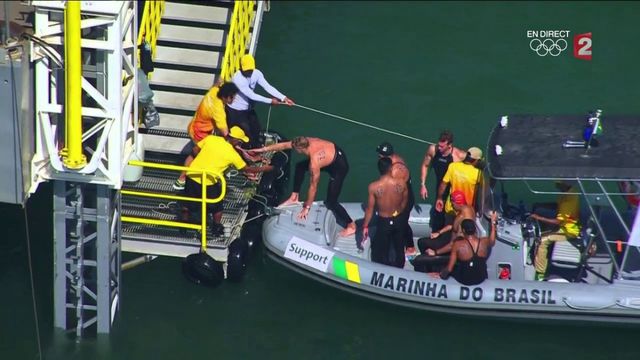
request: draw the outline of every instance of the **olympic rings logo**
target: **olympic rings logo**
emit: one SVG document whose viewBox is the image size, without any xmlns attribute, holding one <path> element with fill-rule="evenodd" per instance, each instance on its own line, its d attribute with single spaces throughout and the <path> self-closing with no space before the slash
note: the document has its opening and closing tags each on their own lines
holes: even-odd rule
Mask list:
<svg viewBox="0 0 640 360">
<path fill-rule="evenodd" d="M 549 38 L 542 40 L 535 38 L 530 41 L 530 49 L 535 52 L 540 56 L 543 57 L 547 55 L 555 56 L 559 56 L 563 51 L 567 49 L 568 45 L 567 41 L 562 38 L 555 40 Z"/>
</svg>

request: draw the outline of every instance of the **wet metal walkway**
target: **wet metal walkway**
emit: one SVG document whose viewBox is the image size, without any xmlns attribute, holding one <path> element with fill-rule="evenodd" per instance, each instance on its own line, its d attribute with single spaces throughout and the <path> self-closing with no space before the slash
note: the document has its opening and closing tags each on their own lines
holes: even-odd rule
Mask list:
<svg viewBox="0 0 640 360">
<path fill-rule="evenodd" d="M 200 231 L 159 225 L 151 225 L 122 222 L 122 251 L 155 255 L 183 257 L 200 251 L 201 243 Z M 257 187 L 257 183 L 246 178 L 242 173 L 235 170 L 228 170 L 225 174 L 227 185 L 222 222 L 227 230 L 224 236 L 213 236 L 207 228 L 207 253 L 219 261 L 226 261 L 228 253 L 227 246 L 240 236 L 241 229 L 246 220 L 249 202 L 260 197 L 255 194 Z M 181 206 L 177 201 L 128 195 L 122 195 L 121 215 L 159 220 L 181 221 L 180 216 Z M 171 195 L 179 195 L 179 191 L 174 190 L 172 186 L 178 175 L 176 171 L 149 168 L 145 168 L 141 179 L 137 183 L 124 183 L 123 190 L 131 190 L 149 192 Z M 145 161 L 164 164 L 180 165 L 183 160 L 183 156 L 164 153 L 146 151 Z"/>
</svg>

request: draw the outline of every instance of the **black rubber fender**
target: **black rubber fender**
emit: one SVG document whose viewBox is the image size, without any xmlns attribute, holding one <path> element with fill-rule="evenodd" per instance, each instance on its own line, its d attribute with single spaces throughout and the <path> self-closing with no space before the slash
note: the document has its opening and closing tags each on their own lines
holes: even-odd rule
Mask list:
<svg viewBox="0 0 640 360">
<path fill-rule="evenodd" d="M 255 247 L 261 242 L 262 238 L 262 225 L 264 222 L 265 216 L 254 220 L 245 224 L 242 229 L 240 237 L 247 243 L 249 249 L 253 249 Z"/>
<path fill-rule="evenodd" d="M 241 236 L 230 244 L 227 262 L 227 279 L 233 282 L 241 282 L 246 273 L 249 249 L 247 241 Z"/>
<path fill-rule="evenodd" d="M 213 258 L 204 252 L 192 254 L 184 259 L 182 266 L 183 274 L 192 282 L 210 287 L 216 287 L 221 284 L 224 278 L 224 271 L 222 263 L 214 260 Z"/>
</svg>

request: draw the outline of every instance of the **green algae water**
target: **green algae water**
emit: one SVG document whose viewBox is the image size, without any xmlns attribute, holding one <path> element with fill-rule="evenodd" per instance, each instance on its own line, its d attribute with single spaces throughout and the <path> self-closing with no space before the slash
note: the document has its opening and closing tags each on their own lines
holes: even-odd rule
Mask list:
<svg viewBox="0 0 640 360">
<path fill-rule="evenodd" d="M 388 2 L 271 2 L 271 11 L 265 14 L 256 57 L 257 65 L 272 84 L 299 104 L 433 142 L 443 128 L 453 130 L 458 147 L 485 146 L 488 133 L 500 116 L 513 113 L 580 114 L 599 107 L 607 113 L 640 114 L 640 4 L 629 2 L 491 2 L 475 3 Z M 260 248 L 253 254 L 246 279 L 239 284 L 225 282 L 216 290 L 197 286 L 182 278 L 179 259 L 162 258 L 122 273 L 120 311 L 110 336 L 78 340 L 53 328 L 53 242 L 50 186 L 45 186 L 30 199 L 28 211 L 39 323 L 44 359 L 385 359 L 399 356 L 413 358 L 476 359 L 637 359 L 640 352 L 635 342 L 640 333 L 639 327 L 536 321 L 516 321 L 435 313 L 394 306 L 364 298 L 312 281 L 271 261 Z M 268 125 L 290 138 L 300 134 L 333 140 L 346 151 L 351 169 L 341 194 L 342 201 L 365 201 L 367 184 L 377 177 L 375 148 L 381 141 L 390 141 L 411 167 L 415 187 L 426 145 L 299 108 L 274 107 Z M 23 212 L 18 206 L 0 205 L 2 235 L 0 242 L 0 359 L 36 359 L 38 355 L 29 281 Z M 559 56 L 541 56 L 531 49 L 528 31 L 557 31 L 568 30 L 567 47 Z M 592 60 L 574 58 L 574 35 L 592 33 Z M 267 108 L 258 104 L 259 116 L 266 127 Z M 327 180 L 323 175 L 318 198 L 323 199 Z M 429 178 L 428 187 L 433 190 L 433 178 Z"/>
</svg>

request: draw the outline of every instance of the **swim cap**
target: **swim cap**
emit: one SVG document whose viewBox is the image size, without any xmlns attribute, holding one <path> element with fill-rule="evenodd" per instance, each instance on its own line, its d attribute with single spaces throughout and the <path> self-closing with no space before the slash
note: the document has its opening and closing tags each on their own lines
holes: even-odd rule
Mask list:
<svg viewBox="0 0 640 360">
<path fill-rule="evenodd" d="M 394 153 L 393 148 L 393 146 L 388 142 L 382 142 L 376 149 L 376 150 L 380 155 L 385 156 L 389 156 L 393 154 Z"/>
<path fill-rule="evenodd" d="M 461 227 L 463 234 L 468 235 L 472 235 L 476 233 L 476 226 L 474 221 L 469 219 L 464 219 L 461 223 Z"/>
<path fill-rule="evenodd" d="M 451 193 L 450 198 L 451 198 L 451 202 L 458 205 L 467 205 L 465 195 L 462 191 L 458 190 L 456 190 Z"/>
</svg>

